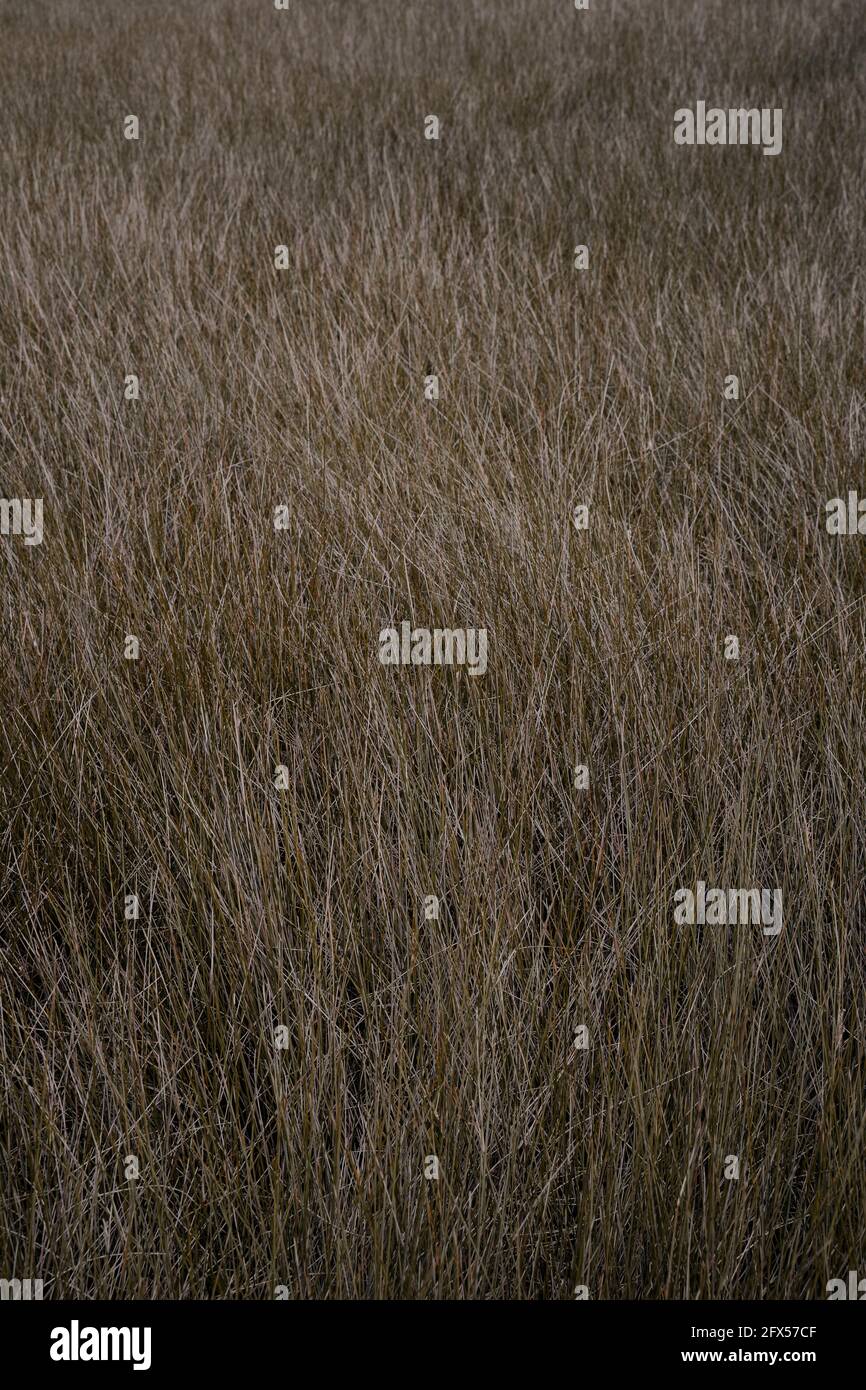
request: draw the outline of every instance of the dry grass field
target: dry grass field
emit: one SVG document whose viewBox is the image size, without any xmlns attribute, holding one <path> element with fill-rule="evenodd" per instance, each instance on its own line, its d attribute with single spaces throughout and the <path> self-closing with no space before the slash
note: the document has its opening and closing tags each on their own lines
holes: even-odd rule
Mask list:
<svg viewBox="0 0 866 1390">
<path fill-rule="evenodd" d="M 827 1280 L 866 1265 L 864 678 L 866 537 L 827 534 L 824 503 L 866 484 L 866 333 L 864 327 L 866 28 L 861 0 L 590 0 L 341 0 L 135 0 L 0 0 L 0 493 L 45 501 L 43 544 L 1 537 L 3 662 L 0 668 L 0 1277 L 42 1277 L 47 1298 L 137 1298 L 574 1299 L 825 1298 Z M 784 110 L 783 151 L 675 145 L 674 111 L 697 102 Z M 488 670 L 381 664 L 380 629 L 417 625 L 488 630 Z M 674 893 L 697 884 L 782 889 L 784 928 L 676 924 Z"/>
</svg>

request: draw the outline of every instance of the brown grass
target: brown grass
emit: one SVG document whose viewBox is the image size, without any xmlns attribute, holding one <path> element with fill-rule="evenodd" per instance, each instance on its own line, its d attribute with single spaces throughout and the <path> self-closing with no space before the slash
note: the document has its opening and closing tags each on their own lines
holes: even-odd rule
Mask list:
<svg viewBox="0 0 866 1390">
<path fill-rule="evenodd" d="M 0 0 L 0 489 L 45 500 L 45 543 L 2 539 L 1 1276 L 42 1277 L 52 1297 L 314 1297 L 570 1298 L 579 1283 L 595 1298 L 824 1297 L 826 1281 L 864 1262 L 864 539 L 827 536 L 823 502 L 865 482 L 864 320 L 866 45 L 860 0 L 597 0 L 581 15 L 565 0 L 296 0 L 286 15 L 264 0 Z M 697 101 L 784 108 L 784 152 L 674 147 L 673 110 Z M 487 626 L 488 674 L 380 666 L 378 630 L 405 618 L 423 626 Z M 673 925 L 673 892 L 696 882 L 783 887 L 784 931 Z M 575 503 L 592 503 L 588 534 L 570 526 Z M 573 790 L 575 762 L 590 764 L 590 791 Z M 141 401 L 123 400 L 126 373 L 141 375 Z M 440 402 L 423 400 L 426 373 L 441 375 Z M 126 113 L 141 118 L 140 142 L 121 138 Z M 740 402 L 721 399 L 726 374 L 740 376 Z M 440 142 L 422 138 L 427 113 L 441 116 Z M 139 635 L 141 660 L 123 660 L 125 634 Z M 740 636 L 740 662 L 722 658 L 727 633 Z M 572 268 L 577 242 L 590 245 L 590 270 Z M 724 1180 L 727 1154 L 741 1155 L 740 1182 Z M 290 247 L 291 271 L 273 269 L 276 244 Z M 423 920 L 429 893 L 442 899 L 439 923 Z M 274 790 L 275 764 L 290 768 L 290 791 Z M 272 526 L 277 503 L 290 507 L 290 531 Z M 124 895 L 135 892 L 141 918 L 124 921 Z M 439 1155 L 440 1181 L 424 1181 L 427 1154 Z"/>
</svg>

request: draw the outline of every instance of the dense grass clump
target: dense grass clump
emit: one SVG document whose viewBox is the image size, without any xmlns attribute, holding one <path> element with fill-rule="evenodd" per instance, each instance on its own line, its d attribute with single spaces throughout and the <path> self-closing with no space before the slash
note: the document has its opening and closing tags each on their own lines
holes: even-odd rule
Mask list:
<svg viewBox="0 0 866 1390">
<path fill-rule="evenodd" d="M 44 501 L 44 543 L 0 539 L 3 627 L 0 924 L 0 1277 L 43 1277 L 47 1297 L 291 1297 L 418 1298 L 592 1298 L 825 1297 L 826 1282 L 866 1259 L 863 760 L 866 537 L 827 535 L 824 502 L 865 484 L 866 37 L 859 0 L 597 0 L 582 14 L 567 0 L 299 0 L 284 14 L 268 0 L 0 0 L 0 491 Z M 697 102 L 784 109 L 784 149 L 676 147 L 673 114 Z M 378 631 L 400 624 L 488 629 L 488 671 L 380 665 Z M 675 925 L 674 893 L 699 881 L 783 889 L 784 927 Z M 590 505 L 589 530 L 571 525 L 576 505 Z"/>
</svg>

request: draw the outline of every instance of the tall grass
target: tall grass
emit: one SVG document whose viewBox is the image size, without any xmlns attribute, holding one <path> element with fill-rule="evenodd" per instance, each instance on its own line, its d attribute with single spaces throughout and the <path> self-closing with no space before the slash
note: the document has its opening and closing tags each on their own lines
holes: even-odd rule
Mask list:
<svg viewBox="0 0 866 1390">
<path fill-rule="evenodd" d="M 45 497 L 44 544 L 3 538 L 0 1275 L 43 1277 L 48 1297 L 299 1298 L 570 1298 L 579 1283 L 595 1298 L 814 1297 L 866 1257 L 863 743 L 866 539 L 826 534 L 824 501 L 866 483 L 864 329 L 866 42 L 860 0 L 595 0 L 584 15 L 565 0 L 299 0 L 284 14 L 266 0 L 0 0 L 0 486 L 4 496 Z M 695 102 L 784 108 L 784 152 L 675 147 L 673 112 Z M 378 632 L 398 622 L 489 629 L 488 674 L 380 666 Z M 697 881 L 783 888 L 784 930 L 674 925 L 673 892 Z M 572 528 L 575 504 L 590 504 L 589 531 Z M 141 400 L 124 400 L 126 374 L 141 376 Z M 574 790 L 575 763 L 590 766 L 590 790 Z M 275 245 L 290 247 L 291 271 L 274 270 Z M 726 375 L 740 377 L 740 401 L 722 399 Z M 427 374 L 440 375 L 440 401 L 423 399 Z M 428 113 L 441 117 L 440 141 L 423 139 Z M 122 138 L 127 113 L 141 120 L 139 142 Z M 123 659 L 126 634 L 139 636 L 140 661 Z M 573 269 L 576 243 L 590 247 L 589 270 Z M 724 660 L 726 635 L 740 637 L 740 661 Z M 290 530 L 274 531 L 276 505 L 289 506 Z"/>
</svg>

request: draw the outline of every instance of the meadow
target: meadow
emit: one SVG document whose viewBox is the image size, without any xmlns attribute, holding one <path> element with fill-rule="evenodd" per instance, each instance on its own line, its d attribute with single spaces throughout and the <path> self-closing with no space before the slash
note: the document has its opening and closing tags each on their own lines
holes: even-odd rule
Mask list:
<svg viewBox="0 0 866 1390">
<path fill-rule="evenodd" d="M 827 533 L 825 503 L 865 484 L 866 33 L 862 0 L 596 0 L 582 13 L 568 0 L 263 0 L 0 0 L 0 493 L 44 501 L 43 543 L 1 537 L 0 813 L 0 1277 L 42 1277 L 47 1298 L 574 1299 L 826 1298 L 827 1281 L 866 1266 L 863 758 L 866 538 Z M 782 151 L 676 145 L 674 111 L 696 103 L 784 111 Z M 380 663 L 379 633 L 405 622 L 428 629 L 486 630 L 486 671 Z M 698 884 L 783 892 L 782 928 L 674 921 L 675 894 Z"/>
</svg>

